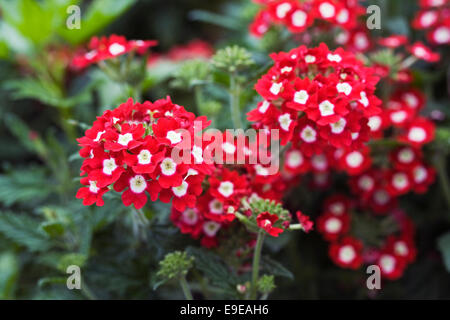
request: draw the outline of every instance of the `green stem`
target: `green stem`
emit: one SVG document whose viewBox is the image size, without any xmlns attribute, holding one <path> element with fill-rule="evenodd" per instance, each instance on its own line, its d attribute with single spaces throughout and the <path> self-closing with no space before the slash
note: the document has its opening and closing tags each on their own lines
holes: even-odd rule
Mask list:
<svg viewBox="0 0 450 320">
<path fill-rule="evenodd" d="M 97 300 L 97 298 L 96 296 L 90 289 L 87 285 L 83 278 L 82 277 L 81 291 L 85 297 L 89 299 L 90 300 Z"/>
<path fill-rule="evenodd" d="M 265 235 L 263 230 L 260 230 L 258 233 L 256 246 L 255 246 L 253 258 L 252 272 L 252 276 L 251 289 L 250 298 L 251 300 L 255 300 L 257 295 L 257 284 L 259 276 L 259 269 L 261 254 L 263 244 Z"/>
<path fill-rule="evenodd" d="M 182 288 L 184 295 L 187 301 L 188 300 L 193 300 L 193 298 L 188 284 L 186 280 L 185 276 L 182 276 L 179 280 L 181 288 Z"/>
<path fill-rule="evenodd" d="M 447 203 L 448 208 L 450 211 L 450 186 L 447 169 L 446 166 L 446 159 L 445 155 L 441 154 L 443 155 L 438 155 L 435 162 L 439 177 L 441 186 L 442 189 Z"/>
<path fill-rule="evenodd" d="M 234 72 L 230 77 L 230 108 L 233 124 L 235 129 L 242 128 L 243 128 L 240 111 L 239 101 L 240 99 L 240 86 L 237 80 L 237 76 Z"/>
</svg>

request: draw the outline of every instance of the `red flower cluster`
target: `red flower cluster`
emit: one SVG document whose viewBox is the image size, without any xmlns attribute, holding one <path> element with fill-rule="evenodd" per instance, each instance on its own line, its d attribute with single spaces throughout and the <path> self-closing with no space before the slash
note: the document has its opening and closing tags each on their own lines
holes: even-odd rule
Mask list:
<svg viewBox="0 0 450 320">
<path fill-rule="evenodd" d="M 361 226 L 356 225 L 354 228 L 350 228 L 351 217 L 359 215 L 357 210 L 361 204 L 357 201 L 352 203 L 349 199 L 342 195 L 333 195 L 325 201 L 324 210 L 323 214 L 317 219 L 318 230 L 326 240 L 330 242 L 329 251 L 329 255 L 332 261 L 337 265 L 344 268 L 357 269 L 364 263 L 371 264 L 377 264 L 380 268 L 383 277 L 393 280 L 399 278 L 403 273 L 408 264 L 414 261 L 416 254 L 415 246 L 413 241 L 414 231 L 411 221 L 400 210 L 392 210 L 391 214 L 396 225 L 397 232 L 389 235 L 385 238 L 381 247 L 374 246 L 372 236 L 359 233 L 359 237 L 363 237 L 363 239 L 359 239 L 353 234 L 355 230 L 360 230 Z M 383 229 L 380 234 L 376 237 L 385 237 Z M 356 224 L 362 218 L 356 219 Z"/>
<path fill-rule="evenodd" d="M 74 57 L 72 61 L 72 66 L 77 69 L 82 69 L 92 64 L 98 63 L 100 61 L 117 57 L 133 51 L 139 54 L 144 54 L 149 48 L 157 45 L 157 41 L 151 40 L 127 40 L 124 36 L 113 35 L 106 37 L 93 37 L 90 41 L 87 52 L 82 52 Z"/>
<path fill-rule="evenodd" d="M 272 24 L 281 24 L 287 27 L 291 32 L 296 33 L 302 32 L 316 23 L 323 28 L 327 28 L 335 26 L 350 30 L 356 26 L 358 18 L 365 13 L 364 8 L 359 5 L 357 1 L 349 0 L 344 1 L 330 0 L 308 0 L 304 1 L 292 0 L 256 0 L 254 1 L 265 6 L 259 11 L 250 27 L 250 31 L 252 35 L 259 37 L 266 33 Z"/>
<path fill-rule="evenodd" d="M 446 45 L 450 43 L 450 1 L 446 0 L 420 0 L 419 4 L 421 9 L 417 14 L 412 22 L 413 28 L 421 30 L 427 30 L 427 38 L 430 43 L 437 45 Z"/>
<path fill-rule="evenodd" d="M 379 78 L 373 75 L 375 70 L 363 66 L 353 54 L 340 49 L 331 52 L 324 43 L 312 50 L 302 46 L 293 50 L 271 55 L 276 64 L 257 82 L 255 89 L 264 99 L 256 108 L 248 113 L 248 120 L 255 122 L 256 128 L 279 129 L 282 145 L 292 142 L 292 148 L 288 151 L 285 165 L 287 170 L 296 173 L 306 172 L 310 168 L 318 173 L 327 171 L 337 150 L 342 159 L 340 167 L 353 175 L 371 165 L 362 146 L 370 137 L 369 117 L 379 115 L 381 102 L 374 94 L 375 86 Z"/>
<path fill-rule="evenodd" d="M 211 166 L 204 163 L 201 157 L 203 150 L 194 140 L 194 130 L 202 130 L 210 124 L 205 117 L 197 117 L 180 106 L 172 103 L 170 98 L 159 100 L 155 102 L 134 103 L 131 98 L 114 110 L 108 110 L 94 122 L 92 128 L 86 130 L 84 137 L 78 139 L 81 148 L 80 155 L 85 159 L 81 168 L 81 175 L 88 175 L 80 180 L 84 186 L 78 191 L 77 198 L 82 198 L 84 206 L 95 203 L 99 206 L 103 205 L 102 195 L 112 188 L 117 192 L 122 192 L 122 200 L 125 206 L 133 204 L 138 209 L 142 208 L 147 201 L 148 194 L 153 202 L 159 197 L 161 201 L 168 202 L 172 199 L 173 206 L 182 212 L 186 207 L 195 207 L 196 199 L 202 191 L 201 185 L 205 175 L 211 171 Z M 188 155 L 188 164 L 178 156 L 184 152 Z M 200 124 L 201 128 L 194 128 L 194 123 Z M 184 136 L 182 132 L 190 132 L 189 137 Z M 185 150 L 186 145 L 193 149 Z"/>
</svg>

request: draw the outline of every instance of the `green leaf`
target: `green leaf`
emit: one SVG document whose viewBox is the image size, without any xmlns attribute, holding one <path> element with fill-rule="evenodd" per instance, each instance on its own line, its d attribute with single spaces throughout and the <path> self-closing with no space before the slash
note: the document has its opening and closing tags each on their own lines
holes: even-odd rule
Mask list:
<svg viewBox="0 0 450 320">
<path fill-rule="evenodd" d="M 42 288 L 42 287 L 53 284 L 64 284 L 67 282 L 67 278 L 63 277 L 47 277 L 39 279 L 38 283 L 38 287 Z"/>
<path fill-rule="evenodd" d="M 293 280 L 294 278 L 293 274 L 281 264 L 277 261 L 273 260 L 267 256 L 263 256 L 261 260 L 261 267 L 264 272 L 272 275 L 284 277 Z"/>
<path fill-rule="evenodd" d="M 58 237 L 64 234 L 65 228 L 64 226 L 61 222 L 57 221 L 46 221 L 41 224 L 40 227 L 43 231 L 51 237 Z"/>
<path fill-rule="evenodd" d="M 0 7 L 2 10 L 4 20 L 18 31 L 22 35 L 33 42 L 35 45 L 40 46 L 50 41 L 54 34 L 54 30 L 59 26 L 63 25 L 67 15 L 65 11 L 69 5 L 78 2 L 74 0 L 47 0 L 43 1 L 27 0 L 18 0 L 14 1 L 0 0 Z"/>
<path fill-rule="evenodd" d="M 219 288 L 230 291 L 233 290 L 238 282 L 236 275 L 231 272 L 227 267 L 224 261 L 217 255 L 209 251 L 202 249 L 192 247 L 188 247 L 186 250 L 187 253 L 195 258 L 195 268 L 203 272 L 206 278 L 210 280 L 212 284 Z"/>
<path fill-rule="evenodd" d="M 7 207 L 11 206 L 16 203 L 23 203 L 29 206 L 33 205 L 46 198 L 53 190 L 52 186 L 48 182 L 47 176 L 44 169 L 35 167 L 23 169 L 16 169 L 6 174 L 0 175 L 0 202 L 4 204 Z"/>
<path fill-rule="evenodd" d="M 115 0 L 95 0 L 90 5 L 86 12 L 82 12 L 81 29 L 68 29 L 65 25 L 58 30 L 59 35 L 72 44 L 77 45 L 84 42 L 92 36 L 98 33 L 131 7 L 137 0 L 123 0 L 119 1 Z"/>
<path fill-rule="evenodd" d="M 447 233 L 438 238 L 438 247 L 441 252 L 445 266 L 447 271 L 450 272 L 450 232 L 447 232 Z"/>
<path fill-rule="evenodd" d="M 9 299 L 14 298 L 14 291 L 16 282 L 18 277 L 19 269 L 19 264 L 16 255 L 10 252 L 5 252 L 0 255 L 0 300 Z"/>
<path fill-rule="evenodd" d="M 39 223 L 34 219 L 24 214 L 21 214 L 9 212 L 0 212 L 0 233 L 15 243 L 26 247 L 31 251 L 46 251 L 53 245 L 48 238 L 39 227 Z"/>
<path fill-rule="evenodd" d="M 65 273 L 68 267 L 72 265 L 75 265 L 81 268 L 85 263 L 87 260 L 87 256 L 83 254 L 77 253 L 70 253 L 62 256 L 59 261 L 57 267 L 58 270 Z"/>
</svg>

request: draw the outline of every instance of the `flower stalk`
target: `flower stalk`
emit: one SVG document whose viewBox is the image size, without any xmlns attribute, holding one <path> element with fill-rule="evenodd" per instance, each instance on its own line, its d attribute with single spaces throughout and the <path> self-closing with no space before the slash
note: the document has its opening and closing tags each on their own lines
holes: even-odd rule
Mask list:
<svg viewBox="0 0 450 320">
<path fill-rule="evenodd" d="M 257 291 L 257 287 L 259 275 L 259 270 L 262 248 L 265 236 L 264 231 L 260 230 L 258 233 L 256 246 L 255 247 L 253 258 L 252 271 L 252 275 L 251 288 L 250 297 L 251 301 L 256 299 Z"/>
<path fill-rule="evenodd" d="M 235 129 L 243 128 L 240 112 L 240 85 L 238 82 L 236 73 L 232 73 L 230 76 L 230 110 L 233 123 Z"/>
</svg>

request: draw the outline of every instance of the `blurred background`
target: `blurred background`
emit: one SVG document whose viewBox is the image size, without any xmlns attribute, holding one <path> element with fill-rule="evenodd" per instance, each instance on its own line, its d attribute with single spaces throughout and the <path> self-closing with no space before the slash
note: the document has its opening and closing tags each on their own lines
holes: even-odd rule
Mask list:
<svg viewBox="0 0 450 320">
<path fill-rule="evenodd" d="M 103 110 L 117 106 L 129 93 L 97 71 L 79 72 L 67 68 L 72 53 L 86 45 L 93 35 L 119 34 L 129 39 L 155 39 L 160 44 L 152 50 L 150 59 L 167 55 L 173 49 L 201 39 L 207 45 L 199 50 L 208 54 L 229 44 L 239 44 L 251 51 L 256 61 L 262 65 L 269 63 L 268 53 L 281 48 L 275 39 L 256 40 L 249 35 L 248 27 L 259 7 L 250 1 L 158 0 L 102 0 L 84 1 L 54 0 L 0 0 L 0 295 L 1 299 L 80 299 L 91 298 L 114 299 L 145 299 L 182 298 L 176 286 L 153 291 L 153 273 L 164 254 L 197 242 L 181 235 L 168 219 L 170 207 L 157 203 L 151 206 L 147 215 L 159 215 L 161 222 L 158 227 L 148 231 L 146 244 L 130 236 L 130 222 L 119 198 L 108 198 L 104 207 L 85 207 L 74 196 L 79 185 L 78 178 L 81 160 L 77 155 L 78 146 L 75 140 Z M 383 282 L 383 290 L 367 291 L 365 270 L 344 270 L 333 264 L 328 256 L 328 245 L 317 233 L 298 235 L 267 243 L 271 256 L 290 270 L 288 276 L 277 279 L 277 287 L 271 299 L 393 299 L 450 299 L 450 293 L 450 256 L 450 237 L 441 238 L 450 228 L 450 214 L 440 184 L 436 182 L 425 195 L 406 196 L 401 206 L 416 223 L 418 257 L 400 280 Z M 180 63 L 170 60 L 146 67 L 144 99 L 154 100 L 170 95 L 174 101 L 189 108 L 196 104 L 193 90 L 183 90 L 170 82 Z M 424 65 L 418 77 L 422 79 L 429 105 L 449 116 L 448 93 L 448 49 L 444 50 L 442 63 L 436 66 Z M 382 7 L 382 33 L 394 32 L 419 37 L 408 25 L 418 8 L 415 0 L 390 1 L 369 1 Z M 301 187 L 287 201 L 287 207 L 293 211 L 299 208 L 315 217 L 320 213 L 320 205 L 327 194 L 311 192 Z M 71 264 L 83 265 L 83 292 L 67 290 L 65 270 Z M 78 4 L 81 9 L 82 22 L 80 30 L 72 31 L 65 28 L 66 9 L 69 4 Z M 444 167 L 448 162 L 446 146 L 442 147 Z M 254 104 L 256 97 L 249 97 L 247 110 Z M 426 79 L 433 74 L 440 74 L 431 82 Z M 215 122 L 218 127 L 227 127 L 226 123 Z M 222 111 L 208 109 L 216 115 Z"/>
</svg>

